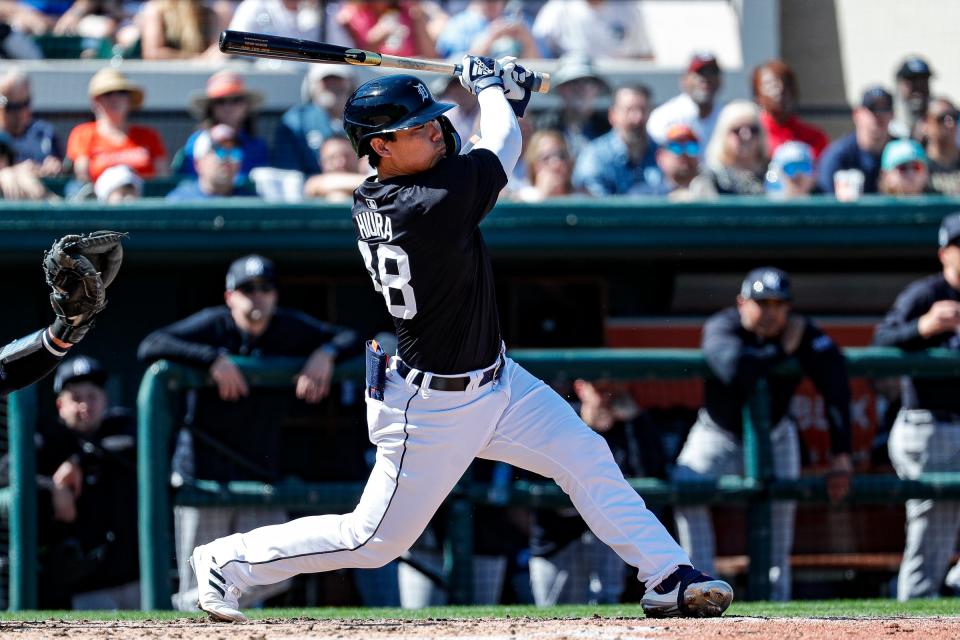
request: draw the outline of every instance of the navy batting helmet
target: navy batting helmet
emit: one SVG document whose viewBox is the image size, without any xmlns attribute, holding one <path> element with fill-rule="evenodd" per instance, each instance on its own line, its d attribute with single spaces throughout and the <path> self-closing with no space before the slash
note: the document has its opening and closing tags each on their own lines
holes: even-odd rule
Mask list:
<svg viewBox="0 0 960 640">
<path fill-rule="evenodd" d="M 357 154 L 361 157 L 372 152 L 368 141 L 375 136 L 420 126 L 433 120 L 439 121 L 449 156 L 459 153 L 460 141 L 455 129 L 443 113 L 453 108 L 454 104 L 436 101 L 423 81 L 411 75 L 392 75 L 372 79 L 359 86 L 346 103 L 344 113 L 344 128 Z"/>
</svg>

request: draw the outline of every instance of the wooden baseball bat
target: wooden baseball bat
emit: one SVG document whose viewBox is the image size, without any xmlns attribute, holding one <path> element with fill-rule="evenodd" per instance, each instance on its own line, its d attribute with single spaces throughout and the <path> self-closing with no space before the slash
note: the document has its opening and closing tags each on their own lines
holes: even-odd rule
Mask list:
<svg viewBox="0 0 960 640">
<path fill-rule="evenodd" d="M 307 40 L 230 30 L 224 30 L 219 37 L 219 50 L 225 53 L 303 62 L 345 64 L 360 66 L 378 66 L 432 72 L 455 76 L 460 76 L 462 65 L 450 62 L 426 60 L 408 57 L 390 55 Z M 550 77 L 547 73 L 531 72 L 526 88 L 534 92 L 545 93 L 550 89 Z"/>
</svg>

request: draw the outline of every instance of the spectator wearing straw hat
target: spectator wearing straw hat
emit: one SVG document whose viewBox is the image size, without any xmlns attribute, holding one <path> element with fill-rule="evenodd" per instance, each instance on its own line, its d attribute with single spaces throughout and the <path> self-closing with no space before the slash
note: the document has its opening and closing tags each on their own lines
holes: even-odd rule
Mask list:
<svg viewBox="0 0 960 640">
<path fill-rule="evenodd" d="M 721 87 L 722 75 L 716 56 L 709 52 L 701 52 L 693 55 L 683 76 L 680 81 L 681 93 L 668 100 L 653 110 L 648 120 L 647 129 L 650 136 L 658 146 L 665 143 L 668 130 L 674 125 L 679 124 L 685 125 L 693 131 L 698 140 L 707 141 L 711 139 L 722 105 L 717 103 L 716 97 Z M 701 147 L 701 161 L 705 149 Z"/>
<path fill-rule="evenodd" d="M 237 174 L 238 183 L 246 181 L 251 170 L 255 168 L 268 165 L 268 147 L 265 140 L 255 135 L 256 110 L 263 103 L 263 94 L 248 88 L 240 74 L 227 70 L 221 70 L 209 77 L 204 92 L 194 94 L 190 101 L 189 111 L 200 121 L 200 128 L 189 137 L 177 162 L 177 174 L 189 177 L 196 177 L 194 145 L 202 132 L 218 124 L 224 124 L 236 131 L 237 141 L 243 155 L 243 161 Z"/>
<path fill-rule="evenodd" d="M 76 178 L 82 182 L 94 182 L 109 167 L 119 164 L 126 164 L 144 179 L 168 174 L 167 153 L 159 134 L 151 127 L 131 124 L 129 120 L 131 113 L 142 106 L 144 99 L 144 90 L 129 80 L 122 72 L 113 68 L 104 68 L 97 72 L 90 81 L 88 91 L 95 120 L 78 125 L 71 131 L 67 143 L 67 157 L 72 162 Z"/>
<path fill-rule="evenodd" d="M 537 130 L 557 130 L 562 132 L 572 155 L 576 157 L 586 146 L 589 142 L 609 131 L 610 125 L 602 110 L 597 109 L 597 101 L 599 97 L 610 94 L 610 86 L 596 71 L 590 57 L 582 53 L 573 53 L 565 56 L 559 60 L 557 71 L 553 76 L 554 92 L 560 99 L 560 107 L 545 112 L 537 121 Z"/>
</svg>

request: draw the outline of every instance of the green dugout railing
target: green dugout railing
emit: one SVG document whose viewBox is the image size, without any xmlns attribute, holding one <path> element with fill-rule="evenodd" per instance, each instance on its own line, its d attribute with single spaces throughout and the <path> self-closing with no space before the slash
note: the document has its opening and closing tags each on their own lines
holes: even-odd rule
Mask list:
<svg viewBox="0 0 960 640">
<path fill-rule="evenodd" d="M 271 485 L 255 482 L 221 483 L 202 481 L 171 490 L 169 446 L 177 416 L 173 413 L 178 393 L 212 383 L 203 371 L 163 361 L 152 364 L 143 378 L 138 396 L 139 430 L 138 436 L 139 518 L 142 606 L 146 610 L 171 608 L 171 571 L 174 559 L 171 519 L 173 505 L 273 505 L 325 512 L 347 512 L 356 505 L 363 483 L 309 483 L 286 481 Z M 769 442 L 769 399 L 763 379 L 745 412 L 744 436 L 745 476 L 723 476 L 714 481 L 676 483 L 647 478 L 631 479 L 632 486 L 651 504 L 744 504 L 748 510 L 748 545 L 751 557 L 748 579 L 750 598 L 763 600 L 769 593 L 771 501 L 786 499 L 822 503 L 828 500 L 824 479 L 776 480 L 771 474 Z M 29 389 L 10 395 L 11 480 L 10 507 L 11 547 L 10 610 L 36 608 L 36 513 L 35 490 L 32 448 L 36 400 Z M 516 350 L 509 355 L 534 374 L 549 379 L 557 376 L 622 379 L 671 379 L 705 377 L 711 374 L 699 350 L 590 349 L 586 350 Z M 463 480 L 451 496 L 451 544 L 445 551 L 445 568 L 451 602 L 471 602 L 471 504 L 488 502 L 541 507 L 569 506 L 567 496 L 552 482 L 516 482 L 507 495 L 491 498 L 484 485 Z M 960 377 L 960 358 L 953 352 L 904 353 L 895 349 L 849 349 L 845 353 L 851 375 L 862 377 L 916 376 L 931 377 Z M 914 498 L 960 498 L 960 472 L 932 474 L 907 482 L 892 476 L 854 477 L 848 502 L 883 504 Z M 266 359 L 234 358 L 253 386 L 287 386 L 304 361 L 286 358 Z M 363 364 L 354 360 L 337 367 L 336 379 L 360 378 Z M 786 364 L 783 373 L 796 373 L 795 365 Z"/>
</svg>

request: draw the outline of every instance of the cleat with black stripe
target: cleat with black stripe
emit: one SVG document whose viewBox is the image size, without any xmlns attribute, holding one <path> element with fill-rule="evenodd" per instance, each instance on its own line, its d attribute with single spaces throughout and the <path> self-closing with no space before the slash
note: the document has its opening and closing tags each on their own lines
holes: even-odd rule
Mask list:
<svg viewBox="0 0 960 640">
<path fill-rule="evenodd" d="M 237 587 L 227 582 L 215 559 L 206 547 L 202 545 L 195 548 L 190 559 L 190 563 L 196 575 L 198 587 L 198 607 L 207 613 L 214 620 L 226 622 L 246 622 L 247 618 L 239 609 L 239 597 L 241 593 Z"/>
<path fill-rule="evenodd" d="M 734 595 L 731 586 L 724 581 L 716 579 L 699 571 L 688 565 L 683 565 L 656 587 L 646 592 L 640 601 L 646 616 L 653 618 L 676 617 L 720 617 L 731 603 Z"/>
</svg>

